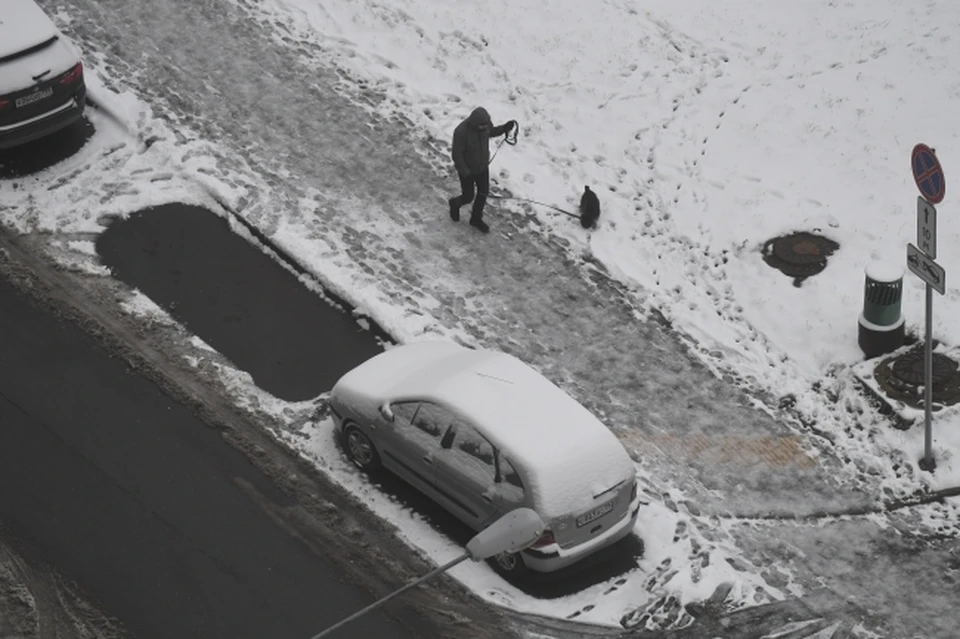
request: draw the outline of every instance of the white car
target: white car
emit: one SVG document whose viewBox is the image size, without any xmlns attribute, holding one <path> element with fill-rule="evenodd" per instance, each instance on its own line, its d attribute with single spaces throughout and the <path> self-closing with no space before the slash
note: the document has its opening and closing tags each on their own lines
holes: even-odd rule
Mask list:
<svg viewBox="0 0 960 639">
<path fill-rule="evenodd" d="M 86 90 L 79 51 L 57 29 L 51 20 L 33 0 L 0 0 L 0 149 L 11 148 L 39 138 L 70 125 L 83 115 Z"/>
<path fill-rule="evenodd" d="M 469 349 L 450 342 L 421 342 L 390 348 L 344 375 L 333 388 L 330 399 L 331 413 L 348 455 L 362 470 L 371 471 L 382 466 L 404 479 L 478 532 L 511 509 L 524 506 L 534 509 L 547 524 L 547 530 L 531 548 L 517 554 L 499 556 L 490 564 L 503 575 L 519 576 L 530 570 L 549 573 L 571 564 L 631 534 L 640 507 L 633 462 L 616 436 L 584 407 L 535 370 L 514 357 L 501 352 Z"/>
</svg>

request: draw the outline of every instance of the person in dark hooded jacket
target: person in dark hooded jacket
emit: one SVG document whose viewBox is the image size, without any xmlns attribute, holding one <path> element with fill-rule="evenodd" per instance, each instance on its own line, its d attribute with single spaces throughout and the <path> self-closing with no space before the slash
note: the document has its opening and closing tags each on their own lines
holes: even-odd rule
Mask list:
<svg viewBox="0 0 960 639">
<path fill-rule="evenodd" d="M 485 204 L 489 190 L 489 173 L 488 166 L 490 162 L 489 139 L 509 133 L 512 128 L 516 126 L 516 121 L 511 120 L 501 126 L 493 127 L 490 115 L 483 107 L 478 107 L 456 127 L 453 135 L 452 158 L 460 180 L 461 195 L 449 199 L 450 216 L 453 221 L 459 221 L 461 206 L 473 202 L 470 224 L 484 233 L 489 232 L 489 227 L 482 219 Z"/>
</svg>

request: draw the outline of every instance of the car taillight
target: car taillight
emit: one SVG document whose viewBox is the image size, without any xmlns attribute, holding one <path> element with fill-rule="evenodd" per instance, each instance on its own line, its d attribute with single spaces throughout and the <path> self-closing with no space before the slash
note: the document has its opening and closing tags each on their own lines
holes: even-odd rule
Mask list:
<svg viewBox="0 0 960 639">
<path fill-rule="evenodd" d="M 532 548 L 540 548 L 549 545 L 554 544 L 555 540 L 553 532 L 549 529 L 545 529 L 544 531 L 538 540 L 532 544 Z"/>
<path fill-rule="evenodd" d="M 635 480 L 632 486 L 630 500 L 631 503 L 636 499 L 638 491 L 638 489 L 636 481 Z"/>
<path fill-rule="evenodd" d="M 10 104 L 10 100 L 4 100 L 0 99 L 0 110 L 2 110 Z"/>
<path fill-rule="evenodd" d="M 60 84 L 72 84 L 82 78 L 83 72 L 82 63 L 79 62 L 60 78 Z"/>
</svg>

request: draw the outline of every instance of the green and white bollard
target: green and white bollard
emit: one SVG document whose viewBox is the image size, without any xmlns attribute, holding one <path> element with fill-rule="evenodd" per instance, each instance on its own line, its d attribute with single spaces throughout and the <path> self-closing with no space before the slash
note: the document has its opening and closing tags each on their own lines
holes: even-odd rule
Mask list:
<svg viewBox="0 0 960 639">
<path fill-rule="evenodd" d="M 865 270 L 865 284 L 863 310 L 859 318 L 858 344 L 868 359 L 892 352 L 903 345 L 905 336 L 905 321 L 901 311 L 901 305 L 904 268 L 898 264 L 880 261 L 876 261 L 869 264 Z"/>
</svg>

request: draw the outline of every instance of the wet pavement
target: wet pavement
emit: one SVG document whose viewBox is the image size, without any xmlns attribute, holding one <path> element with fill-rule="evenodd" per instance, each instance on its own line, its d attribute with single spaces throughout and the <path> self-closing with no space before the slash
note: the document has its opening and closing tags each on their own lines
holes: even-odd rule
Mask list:
<svg viewBox="0 0 960 639">
<path fill-rule="evenodd" d="M 189 330 L 250 375 L 257 386 L 285 401 L 309 400 L 331 389 L 341 374 L 383 350 L 371 332 L 365 330 L 334 301 L 308 289 L 291 272 L 231 230 L 227 220 L 201 207 L 179 204 L 169 204 L 133 213 L 128 218 L 114 221 L 98 238 L 95 246 L 102 261 L 117 278 L 148 296 Z"/>
<path fill-rule="evenodd" d="M 279 524 L 273 512 L 296 505 L 216 431 L 77 328 L 30 302 L 6 281 L 0 278 L 0 334 L 7 336 L 0 365 L 0 415 L 4 444 L 0 449 L 0 521 L 15 535 L 31 541 L 54 564 L 139 637 L 288 637 L 309 636 L 374 600 L 364 589 L 343 584 L 338 569 Z M 417 614 L 403 614 L 403 624 L 379 611 L 357 621 L 352 630 L 367 637 L 426 637 L 436 631 L 418 621 Z"/>
</svg>

